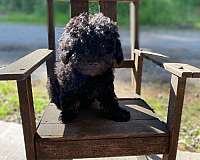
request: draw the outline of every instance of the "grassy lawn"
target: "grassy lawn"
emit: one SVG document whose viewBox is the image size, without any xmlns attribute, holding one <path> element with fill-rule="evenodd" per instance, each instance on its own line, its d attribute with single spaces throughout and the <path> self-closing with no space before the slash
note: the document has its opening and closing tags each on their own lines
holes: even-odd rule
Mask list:
<svg viewBox="0 0 200 160">
<path fill-rule="evenodd" d="M 199 152 L 200 152 L 200 121 L 199 117 L 200 113 L 200 88 L 189 83 L 187 86 L 186 91 L 183 110 L 181 125 L 181 129 L 179 141 L 179 149 L 192 151 Z M 146 101 L 151 105 L 160 118 L 166 121 L 167 117 L 167 111 L 169 92 L 169 85 L 163 84 L 165 85 L 146 84 L 144 88 L 143 89 L 144 96 Z"/>
<path fill-rule="evenodd" d="M 2 120 L 20 122 L 21 120 L 20 121 L 19 109 L 19 104 L 18 100 L 17 87 L 15 82 L 11 81 L 6 81 L 8 82 L 0 82 L 0 119 Z M 37 81 L 39 82 L 33 82 L 33 91 L 34 103 L 36 115 L 37 118 L 39 118 L 44 110 L 45 106 L 49 105 L 48 104 L 48 96 L 46 88 L 43 82 Z"/>
<path fill-rule="evenodd" d="M 179 149 L 193 151 L 200 152 L 200 121 L 199 117 L 200 113 L 200 103 L 199 99 L 200 95 L 200 90 L 192 85 L 188 85 L 186 90 L 186 94 L 183 112 L 182 122 L 180 136 L 179 145 Z M 15 82 L 12 82 L 1 82 L 0 85 L 0 119 L 2 120 L 20 122 L 19 107 L 17 93 L 16 86 Z M 143 91 L 143 97 L 145 97 L 146 101 L 150 104 L 161 119 L 166 120 L 166 117 L 168 101 L 169 86 L 165 84 L 161 85 L 149 84 L 144 84 Z M 35 109 L 37 120 L 41 116 L 43 111 L 45 107 L 48 103 L 48 97 L 45 82 L 37 81 L 33 81 L 33 90 Z M 123 86 L 127 84 L 119 83 Z M 129 87 L 125 87 L 126 90 Z"/>
</svg>

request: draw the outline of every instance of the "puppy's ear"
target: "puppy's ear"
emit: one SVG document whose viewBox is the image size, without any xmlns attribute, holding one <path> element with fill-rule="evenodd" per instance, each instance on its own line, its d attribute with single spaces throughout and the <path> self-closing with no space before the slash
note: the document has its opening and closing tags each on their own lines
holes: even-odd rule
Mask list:
<svg viewBox="0 0 200 160">
<path fill-rule="evenodd" d="M 118 64 L 119 64 L 123 61 L 124 57 L 123 56 L 123 52 L 121 47 L 121 43 L 119 39 L 117 39 L 116 42 L 114 54 L 114 57 L 117 63 Z"/>
</svg>

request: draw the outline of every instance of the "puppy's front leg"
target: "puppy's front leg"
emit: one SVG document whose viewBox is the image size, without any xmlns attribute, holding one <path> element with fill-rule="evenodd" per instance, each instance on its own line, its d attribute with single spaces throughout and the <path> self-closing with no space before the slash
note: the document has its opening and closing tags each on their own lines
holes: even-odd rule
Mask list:
<svg viewBox="0 0 200 160">
<path fill-rule="evenodd" d="M 100 105 L 102 110 L 103 115 L 105 118 L 113 120 L 117 122 L 125 122 L 130 120 L 130 113 L 124 109 L 119 106 L 117 98 L 114 92 L 114 86 L 113 84 L 109 86 L 102 89 L 101 90 L 98 99 L 100 101 Z"/>
<path fill-rule="evenodd" d="M 72 122 L 72 120 L 76 118 L 78 114 L 79 110 L 79 107 L 80 103 L 77 97 L 78 96 L 71 94 L 73 95 L 68 95 L 62 96 L 60 97 L 60 101 L 62 110 L 60 114 L 60 119 L 63 123 L 67 124 L 66 123 Z"/>
</svg>

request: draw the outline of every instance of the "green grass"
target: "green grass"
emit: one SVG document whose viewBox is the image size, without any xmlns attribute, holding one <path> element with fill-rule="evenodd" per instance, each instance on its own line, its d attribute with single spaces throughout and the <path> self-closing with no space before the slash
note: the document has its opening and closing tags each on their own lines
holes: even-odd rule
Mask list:
<svg viewBox="0 0 200 160">
<path fill-rule="evenodd" d="M 1 15 L 0 18 L 1 23 L 18 23 L 33 24 L 42 24 L 46 21 L 45 17 L 41 16 L 38 16 L 34 14 L 31 14 L 31 15 L 18 12 L 14 12 L 16 13 L 10 13 L 5 15 Z"/>
<path fill-rule="evenodd" d="M 14 12 L 16 13 L 10 13 L 5 15 L 1 15 L 0 18 L 0 23 L 14 23 L 31 24 L 46 24 L 47 22 L 47 17 L 43 15 L 44 16 L 40 16 L 36 14 L 26 14 L 18 12 Z M 60 25 L 64 26 L 68 21 L 69 19 L 69 15 L 62 13 L 56 13 L 55 20 L 56 25 Z"/>
<path fill-rule="evenodd" d="M 36 14 L 25 14 L 18 12 L 14 13 L 12 13 L 4 15 L 0 15 L 0 23 L 14 23 L 31 24 L 46 24 L 47 22 L 47 18 L 44 16 L 39 16 Z M 65 25 L 69 20 L 69 16 L 68 14 L 60 13 L 56 13 L 55 18 L 55 24 L 59 26 L 65 26 Z M 118 22 L 119 26 L 126 27 L 129 25 L 129 17 L 127 16 L 119 15 L 118 20 Z"/>
<path fill-rule="evenodd" d="M 17 112 L 19 112 L 19 107 L 18 96 L 15 82 L 9 81 L 5 82 L 0 82 L 0 118 L 1 120 L 5 119 L 9 116 L 11 116 Z M 35 112 L 38 114 L 42 113 L 42 112 L 47 105 L 48 103 L 48 99 L 47 92 L 45 87 L 39 83 L 39 84 L 34 86 L 33 89 L 34 104 L 35 108 Z"/>
<path fill-rule="evenodd" d="M 200 121 L 199 117 L 200 113 L 200 87 L 189 86 L 188 88 L 187 86 L 185 101 L 184 105 L 181 125 L 181 129 L 179 141 L 179 149 L 200 152 Z M 158 116 L 164 121 L 166 121 L 167 117 L 168 96 L 169 92 L 169 86 L 164 84 L 160 85 L 150 84 L 145 84 L 143 87 L 143 95 L 146 101 L 151 105 Z M 0 120 L 6 120 L 10 117 L 12 117 L 19 114 L 19 108 L 17 91 L 16 87 L 16 83 L 11 81 L 6 82 L 0 82 Z M 47 90 L 45 86 L 45 82 L 41 81 L 33 81 L 33 89 L 34 103 L 36 115 L 40 116 L 44 109 L 47 105 L 49 101 L 48 100 Z"/>
<path fill-rule="evenodd" d="M 180 134 L 179 141 L 179 149 L 192 151 L 199 152 L 200 152 L 200 121 L 199 117 L 200 113 L 200 87 L 192 85 L 189 84 L 186 90 L 186 94 L 183 109 Z M 163 87 L 153 84 L 149 85 L 146 85 L 143 90 L 145 99 L 153 108 L 156 113 L 162 120 L 166 121 L 167 117 L 167 111 L 168 101 L 169 91 L 167 88 L 170 86 L 165 86 Z"/>
<path fill-rule="evenodd" d="M 171 0 L 147 0 L 149 1 L 142 0 L 140 6 L 140 24 L 145 25 L 178 26 L 182 26 L 200 28 L 200 23 L 199 16 L 200 14 L 199 9 L 200 3 L 196 0 L 190 0 L 192 1 L 184 0 L 179 0 L 175 1 Z M 43 1 L 39 2 L 39 0 L 36 6 L 35 5 L 35 10 L 27 14 L 25 11 L 19 9 L 11 10 L 5 8 L 1 6 L 0 9 L 0 22 L 3 23 L 7 22 L 12 23 L 17 23 L 40 24 L 46 24 L 46 5 Z M 56 19 L 55 20 L 57 25 L 64 25 L 69 19 L 69 2 L 61 0 L 59 1 L 55 1 L 55 15 Z M 118 3 L 118 22 L 119 26 L 125 27 L 129 27 L 129 3 Z M 99 7 L 97 3 L 90 3 L 90 10 L 89 8 L 90 13 L 95 13 L 99 11 Z"/>
</svg>

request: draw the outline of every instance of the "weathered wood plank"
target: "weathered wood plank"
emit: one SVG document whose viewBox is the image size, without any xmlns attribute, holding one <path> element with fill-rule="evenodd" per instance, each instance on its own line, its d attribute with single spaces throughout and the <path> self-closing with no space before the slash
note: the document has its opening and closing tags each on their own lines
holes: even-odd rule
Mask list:
<svg viewBox="0 0 200 160">
<path fill-rule="evenodd" d="M 30 75 L 26 80 L 18 81 L 17 82 L 18 91 L 19 97 L 20 110 L 22 121 L 23 130 L 24 136 L 25 145 L 26 153 L 27 160 L 36 160 L 35 144 L 34 140 L 35 140 L 34 138 L 36 131 L 35 115 L 34 112 L 33 101 L 31 85 L 31 80 Z"/>
<path fill-rule="evenodd" d="M 45 112 L 38 128 L 38 134 L 43 138 L 54 138 L 62 140 L 64 139 L 67 140 L 90 139 L 99 139 L 112 138 L 133 137 L 137 137 L 160 136 L 168 136 L 165 124 L 158 119 L 152 110 L 143 100 L 139 99 L 135 99 L 129 100 L 120 101 L 120 106 L 131 112 L 131 119 L 129 122 L 123 123 L 116 122 L 104 119 L 97 116 L 96 112 L 89 110 L 85 110 L 80 113 L 78 118 L 74 120 L 74 122 L 66 125 L 59 121 L 59 116 L 60 112 L 53 103 L 51 104 Z M 86 128 L 82 126 L 89 126 Z"/>
<path fill-rule="evenodd" d="M 106 0 L 103 0 L 99 1 L 100 6 L 100 10 L 104 15 L 105 16 L 109 17 L 114 21 L 116 22 L 117 20 L 117 1 L 115 0 L 108 1 Z"/>
<path fill-rule="evenodd" d="M 54 7 L 53 0 L 47 0 L 48 10 L 48 46 L 50 50 L 55 50 L 55 34 L 54 19 Z"/>
<path fill-rule="evenodd" d="M 169 57 L 162 54 L 148 51 L 146 51 L 135 49 L 134 52 L 136 55 L 141 56 L 142 56 L 147 59 L 153 61 L 151 62 L 155 63 L 161 67 L 165 68 L 164 67 L 164 64 L 167 63 L 169 63 L 173 60 L 169 58 Z"/>
<path fill-rule="evenodd" d="M 165 155 L 164 154 L 163 160 L 175 160 L 176 158 L 178 142 L 179 133 L 181 121 L 182 111 L 184 98 L 186 82 L 186 77 L 180 78 L 174 75 L 172 75 L 171 79 L 171 83 L 170 94 L 168 111 L 167 124 L 170 134 L 169 153 Z"/>
<path fill-rule="evenodd" d="M 134 61 L 132 60 L 125 60 L 120 63 L 122 64 L 119 64 L 119 65 L 115 63 L 113 66 L 115 68 L 134 68 Z"/>
<path fill-rule="evenodd" d="M 167 153 L 168 151 L 168 138 L 166 137 L 149 137 L 145 139 L 143 138 L 131 138 L 115 139 L 87 140 L 77 141 L 79 140 L 71 141 L 46 141 L 46 139 L 37 139 L 36 144 L 37 148 L 38 148 L 37 152 L 39 159 L 51 159 L 55 158 L 59 159 L 70 158 L 90 158 L 107 157 L 126 156 L 139 155 L 148 154 L 163 153 Z"/>
<path fill-rule="evenodd" d="M 131 116 L 131 120 L 144 120 L 153 119 L 157 118 L 157 117 L 151 108 L 146 102 L 139 98 L 133 98 L 131 99 L 120 99 L 119 102 L 120 106 L 130 111 L 132 115 Z M 41 123 L 43 123 L 48 124 L 46 123 L 53 124 L 59 124 L 61 123 L 58 119 L 60 112 L 53 103 L 50 103 L 48 107 L 46 109 L 41 121 Z M 80 122 L 85 121 L 88 119 L 96 119 L 95 122 L 96 123 L 101 123 L 106 120 L 102 119 L 98 119 L 94 114 L 89 115 L 89 118 L 88 115 L 91 112 L 87 113 L 83 112 L 84 113 L 79 113 L 83 116 L 78 118 L 83 120 Z M 111 124 L 112 123 L 112 121 L 109 122 L 105 122 Z M 82 114 L 86 114 L 87 115 L 82 115 Z M 91 113 L 93 113 L 92 110 Z M 85 120 L 83 119 L 86 118 Z M 96 105 L 95 103 L 94 105 Z M 101 122 L 98 122 L 99 121 Z"/>
<path fill-rule="evenodd" d="M 134 57 L 134 61 L 135 67 L 133 69 L 133 75 L 135 76 L 132 76 L 132 81 L 134 86 L 134 90 L 135 94 L 136 94 L 140 95 L 141 93 L 141 89 L 142 77 L 143 61 L 143 56 L 142 56 L 135 54 Z"/>
<path fill-rule="evenodd" d="M 52 0 L 47 0 L 48 19 L 48 49 L 55 51 L 55 34 L 54 17 L 54 1 Z M 55 52 L 54 52 L 51 57 L 48 58 L 46 62 L 47 70 L 47 75 L 49 80 L 52 85 L 53 82 L 55 77 L 54 72 L 54 68 L 56 59 L 56 55 Z"/>
<path fill-rule="evenodd" d="M 188 64 L 180 63 L 165 63 L 164 66 L 165 69 L 173 74 L 178 76 L 179 77 L 194 78 L 200 78 L 200 69 L 196 67 L 192 66 Z"/>
<path fill-rule="evenodd" d="M 134 14 L 134 20 L 130 20 L 133 21 L 134 21 L 134 27 L 133 29 L 133 25 L 131 29 L 134 30 L 135 34 L 134 32 L 134 38 L 135 42 L 134 47 L 135 49 L 139 49 L 139 6 L 140 8 L 139 4 L 139 0 L 134 0 L 136 1 L 133 1 L 135 7 L 134 6 L 134 10 L 132 5 L 134 5 L 132 4 L 131 3 L 132 8 L 131 6 L 131 11 L 133 8 L 133 11 L 132 11 Z M 133 15 L 130 17 L 133 18 Z"/>
<path fill-rule="evenodd" d="M 71 3 L 70 7 L 71 5 L 71 17 L 77 16 L 81 13 L 84 12 L 88 12 L 88 6 L 89 8 L 88 0 L 70 0 L 70 5 Z"/>
<path fill-rule="evenodd" d="M 139 56 L 142 56 L 147 59 L 150 60 L 161 67 L 173 74 L 179 77 L 194 78 L 200 78 L 200 69 L 191 65 L 182 63 L 174 63 L 172 59 L 169 58 L 169 57 L 159 53 L 157 53 L 146 51 L 139 50 L 135 49 L 135 54 Z"/>
<path fill-rule="evenodd" d="M 139 0 L 88 0 L 91 2 L 105 1 L 110 1 L 123 2 L 135 2 Z"/>
<path fill-rule="evenodd" d="M 44 62 L 53 54 L 53 52 L 52 50 L 44 49 L 39 49 L 21 58 L 13 63 L 12 63 L 6 67 L 0 69 L 0 80 L 19 80 L 24 79 L 28 76 L 35 70 Z"/>
</svg>

